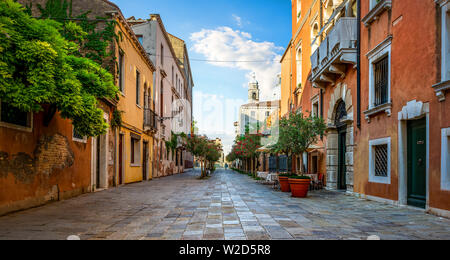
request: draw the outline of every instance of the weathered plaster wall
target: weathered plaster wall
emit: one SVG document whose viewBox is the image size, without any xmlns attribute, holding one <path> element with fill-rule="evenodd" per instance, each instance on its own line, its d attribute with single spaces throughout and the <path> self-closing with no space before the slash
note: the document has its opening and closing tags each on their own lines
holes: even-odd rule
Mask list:
<svg viewBox="0 0 450 260">
<path fill-rule="evenodd" d="M 0 215 L 13 211 L 40 205 L 49 201 L 63 199 L 89 191 L 90 185 L 90 159 L 91 147 L 89 139 L 86 143 L 74 142 L 72 138 L 72 125 L 70 121 L 61 118 L 57 113 L 47 128 L 43 126 L 43 113 L 34 114 L 33 127 L 33 132 L 24 132 L 0 126 L 0 183 Z"/>
<path fill-rule="evenodd" d="M 362 39 L 361 43 L 362 51 L 362 91 L 361 98 L 363 111 L 368 108 L 369 93 L 368 86 L 369 61 L 364 55 L 392 34 L 391 92 L 392 108 L 392 116 L 382 113 L 370 118 L 370 123 L 362 117 L 362 131 L 356 131 L 355 141 L 359 144 L 355 156 L 360 159 L 355 162 L 355 171 L 359 173 L 355 178 L 355 192 L 396 201 L 399 201 L 399 166 L 403 163 L 399 161 L 399 121 L 398 114 L 407 103 L 414 100 L 429 104 L 430 111 L 429 118 L 430 139 L 428 143 L 430 152 L 429 163 L 429 207 L 450 210 L 450 192 L 440 190 L 440 175 L 441 129 L 450 126 L 450 118 L 447 112 L 450 108 L 448 101 L 439 103 L 432 86 L 440 81 L 438 76 L 440 69 L 438 56 L 440 51 L 438 36 L 436 32 L 439 28 L 436 17 L 437 13 L 435 1 L 412 0 L 414 1 L 393 1 L 392 10 L 384 12 L 368 29 L 362 25 Z M 369 183 L 368 178 L 368 158 L 369 140 L 391 137 L 391 184 L 385 184 Z M 362 16 L 366 15 L 369 9 L 366 1 L 362 1 Z"/>
</svg>

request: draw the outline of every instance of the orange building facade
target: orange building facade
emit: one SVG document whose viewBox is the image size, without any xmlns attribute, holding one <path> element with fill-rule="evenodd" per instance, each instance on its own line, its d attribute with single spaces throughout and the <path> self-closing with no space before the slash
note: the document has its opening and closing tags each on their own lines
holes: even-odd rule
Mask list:
<svg viewBox="0 0 450 260">
<path fill-rule="evenodd" d="M 155 117 L 146 111 L 152 109 L 153 89 L 153 72 L 155 68 L 117 6 L 106 0 L 80 0 L 73 3 L 73 16 L 90 11 L 88 19 L 107 16 L 107 19 L 117 21 L 116 32 L 121 32 L 122 37 L 120 43 L 115 42 L 110 46 L 115 52 L 118 65 L 113 72 L 122 94 L 119 100 L 98 100 L 98 106 L 103 110 L 105 122 L 109 124 L 114 120 L 114 112 L 122 111 L 122 128 L 108 128 L 106 135 L 90 138 L 82 137 L 74 133 L 71 121 L 60 117 L 58 112 L 48 121 L 49 107 L 44 105 L 44 111 L 37 113 L 23 113 L 23 120 L 13 121 L 9 118 L 0 117 L 0 215 L 41 205 L 51 201 L 58 201 L 89 192 L 99 191 L 122 184 L 151 179 L 153 134 L 155 129 Z M 37 3 L 45 7 L 46 0 L 33 0 L 33 14 L 38 14 Z M 0 103 L 2 109 L 10 109 L 7 104 Z M 20 4 L 29 4 L 30 0 L 22 0 Z M 130 144 L 134 137 L 134 145 Z M 144 150 L 147 142 L 148 150 Z M 133 153 L 135 161 L 131 161 Z"/>
<path fill-rule="evenodd" d="M 393 0 L 376 2 L 361 1 L 361 101 L 362 117 L 360 130 L 355 132 L 355 140 L 358 145 L 354 158 L 362 158 L 355 161 L 355 193 L 397 205 L 405 205 L 423 208 L 430 212 L 440 215 L 449 216 L 450 204 L 450 192 L 448 183 L 449 167 L 448 129 L 450 125 L 450 106 L 445 88 L 448 84 L 448 70 L 448 38 L 449 26 L 449 1 L 420 0 L 404 1 Z M 386 158 L 387 172 L 383 170 L 384 158 Z"/>
<path fill-rule="evenodd" d="M 448 100 L 450 55 L 449 50 L 449 0 L 414 0 L 410 1 L 390 0 L 312 0 L 292 1 L 293 38 L 282 60 L 282 117 L 289 111 L 300 111 L 307 115 L 312 114 L 322 117 L 327 125 L 327 136 L 311 148 L 309 154 L 303 156 L 308 173 L 325 173 L 327 190 L 344 190 L 351 194 L 392 204 L 419 207 L 438 215 L 449 216 L 450 204 L 449 182 L 450 178 L 449 135 L 450 117 L 446 111 L 450 111 Z"/>
</svg>

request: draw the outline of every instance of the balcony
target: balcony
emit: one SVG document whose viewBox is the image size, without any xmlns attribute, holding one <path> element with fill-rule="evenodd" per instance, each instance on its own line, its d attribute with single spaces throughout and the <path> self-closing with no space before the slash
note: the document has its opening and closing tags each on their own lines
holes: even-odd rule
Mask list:
<svg viewBox="0 0 450 260">
<path fill-rule="evenodd" d="M 144 110 L 144 130 L 147 131 L 155 131 L 156 133 L 157 127 L 157 117 L 155 112 L 148 108 Z"/>
<path fill-rule="evenodd" d="M 346 66 L 344 65 L 351 64 L 355 65 L 357 61 L 357 19 L 353 17 L 341 17 L 336 23 L 329 33 L 322 42 L 318 49 L 312 54 L 311 59 L 312 71 L 311 80 L 316 88 L 325 88 L 326 84 L 333 83 L 340 77 L 345 76 Z"/>
</svg>

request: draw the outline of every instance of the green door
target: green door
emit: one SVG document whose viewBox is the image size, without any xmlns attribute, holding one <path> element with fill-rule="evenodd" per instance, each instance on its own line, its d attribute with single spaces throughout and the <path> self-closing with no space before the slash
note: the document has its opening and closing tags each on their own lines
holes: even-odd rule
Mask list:
<svg viewBox="0 0 450 260">
<path fill-rule="evenodd" d="M 427 158 L 426 149 L 427 145 L 426 134 L 426 119 L 420 119 L 422 120 L 409 121 L 408 124 L 408 205 L 423 208 L 426 206 L 426 176 Z"/>
<path fill-rule="evenodd" d="M 346 129 L 347 128 L 343 127 L 338 130 L 338 148 L 339 146 L 338 155 L 338 172 L 337 189 L 340 190 L 345 190 L 347 189 L 346 176 Z"/>
</svg>

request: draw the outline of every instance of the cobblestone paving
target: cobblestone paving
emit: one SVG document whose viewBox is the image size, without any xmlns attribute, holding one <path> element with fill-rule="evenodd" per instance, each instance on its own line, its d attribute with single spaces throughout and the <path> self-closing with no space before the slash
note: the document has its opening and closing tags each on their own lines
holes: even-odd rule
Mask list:
<svg viewBox="0 0 450 260">
<path fill-rule="evenodd" d="M 212 239 L 240 240 L 293 239 L 366 239 L 371 235 L 377 235 L 384 239 L 450 239 L 450 220 L 426 214 L 420 211 L 406 208 L 400 208 L 359 199 L 339 193 L 323 191 L 311 192 L 308 199 L 295 199 L 284 193 L 274 191 L 269 187 L 257 183 L 247 176 L 228 171 L 221 170 L 208 180 L 198 180 L 199 171 L 193 171 L 180 175 L 129 185 L 92 194 L 87 194 L 70 200 L 54 203 L 41 207 L 0 217 L 0 239 L 65 239 L 70 235 L 77 235 L 84 239 L 115 239 L 174 240 L 185 239 L 189 240 Z"/>
</svg>

